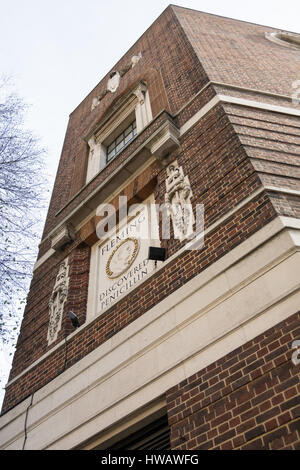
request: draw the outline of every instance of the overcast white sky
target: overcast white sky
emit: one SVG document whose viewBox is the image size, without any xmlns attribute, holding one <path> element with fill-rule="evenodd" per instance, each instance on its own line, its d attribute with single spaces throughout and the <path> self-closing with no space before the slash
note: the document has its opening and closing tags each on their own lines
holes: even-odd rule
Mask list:
<svg viewBox="0 0 300 470">
<path fill-rule="evenodd" d="M 34 0 L 0 0 L 0 74 L 11 75 L 15 80 L 15 89 L 31 107 L 28 117 L 28 125 L 41 139 L 43 144 L 48 150 L 48 158 L 47 162 L 50 175 L 55 176 L 69 114 L 171 2 L 162 0 Z M 181 0 L 174 3 L 185 7 L 274 27 L 289 31 L 300 32 L 300 0 L 252 0 L 247 2 L 242 0 Z M 7 362 L 0 359 L 0 373 L 7 369 Z"/>
</svg>

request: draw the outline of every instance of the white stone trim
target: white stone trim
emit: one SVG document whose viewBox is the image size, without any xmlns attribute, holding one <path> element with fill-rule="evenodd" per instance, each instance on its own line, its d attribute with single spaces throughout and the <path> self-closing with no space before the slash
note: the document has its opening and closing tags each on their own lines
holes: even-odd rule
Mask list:
<svg viewBox="0 0 300 470">
<path fill-rule="evenodd" d="M 293 188 L 280 187 L 268 185 L 263 188 L 267 191 L 269 191 L 279 193 L 288 194 L 293 195 L 300 196 L 300 190 L 292 189 Z"/>
<path fill-rule="evenodd" d="M 99 172 L 105 168 L 107 164 L 106 157 L 106 146 L 111 143 L 107 141 L 111 135 L 116 133 L 118 129 L 126 120 L 131 114 L 134 114 L 137 128 L 137 135 L 152 121 L 152 113 L 148 90 L 145 84 L 141 83 L 128 95 L 127 99 L 120 109 L 105 123 L 93 133 L 93 135 L 89 137 L 88 142 L 90 148 L 88 162 L 86 178 L 86 184 L 94 178 Z M 124 130 L 123 127 L 120 131 Z"/>
<path fill-rule="evenodd" d="M 167 121 L 163 126 L 161 130 L 151 142 L 150 141 L 149 147 L 152 155 L 154 155 L 157 160 L 161 161 L 169 154 L 173 151 L 180 146 L 179 139 L 178 141 L 179 135 L 179 131 L 174 125 Z"/>
<path fill-rule="evenodd" d="M 235 85 L 222 82 L 214 81 L 209 82 L 209 85 L 210 84 L 226 88 L 233 90 L 236 90 L 248 93 L 252 93 L 259 94 L 263 96 L 268 96 L 282 99 L 286 99 L 291 100 L 291 96 L 289 95 L 284 95 L 276 93 L 251 88 L 238 85 Z"/>
<path fill-rule="evenodd" d="M 294 234 L 283 228 L 282 220 L 276 219 L 266 226 L 118 333 L 34 394 L 33 404 L 29 411 L 27 431 L 28 435 L 26 447 L 30 449 L 67 449 L 78 445 L 163 394 L 166 390 L 260 334 L 299 310 L 300 300 L 300 268 L 299 237 L 296 245 Z M 0 437 L 2 448 L 17 449 L 22 444 L 26 405 L 22 403 L 0 419 Z"/>
<path fill-rule="evenodd" d="M 47 251 L 47 252 L 38 259 L 34 265 L 33 270 L 34 271 L 38 268 L 45 262 L 54 254 L 55 254 L 55 250 L 51 248 Z"/>
<path fill-rule="evenodd" d="M 259 94 L 263 96 L 268 96 L 277 98 L 282 99 L 286 99 L 291 100 L 291 96 L 274 93 L 242 86 L 230 84 L 223 82 L 213 81 L 209 81 L 191 98 L 178 110 L 174 116 L 177 116 L 187 107 L 200 95 L 211 85 L 215 85 L 233 90 L 236 90 L 244 92 Z"/>
<path fill-rule="evenodd" d="M 225 214 L 219 219 L 206 229 L 205 233 L 206 235 L 212 231 L 239 210 L 245 205 L 265 190 L 261 187 L 234 207 L 234 208 Z M 62 341 L 53 348 L 39 358 L 27 368 L 18 375 L 13 379 L 7 383 L 6 387 L 10 386 L 13 382 L 17 380 L 31 369 L 37 365 L 42 361 L 65 343 Z M 149 280 L 150 277 L 154 275 L 159 271 L 163 269 L 177 257 L 181 255 L 186 249 L 184 246 L 170 257 L 153 272 L 151 273 L 141 281 L 136 284 L 136 287 Z M 70 338 L 75 334 L 76 334 L 84 328 L 87 327 L 90 321 L 94 321 L 95 317 L 90 313 L 90 309 L 93 304 L 88 302 L 87 318 L 91 319 L 85 323 L 79 328 L 74 331 L 68 338 Z M 90 276 L 95 276 L 96 271 L 92 268 L 93 264 L 92 262 L 91 265 L 92 271 Z M 107 309 L 112 307 L 109 307 L 101 312 L 103 314 Z M 290 223 L 286 220 L 286 227 Z M 90 295 L 92 299 L 92 295 L 90 294 Z"/>
<path fill-rule="evenodd" d="M 286 107 L 274 105 L 252 100 L 247 100 L 240 98 L 232 96 L 222 95 L 217 95 L 207 103 L 187 121 L 182 126 L 179 130 L 180 132 L 180 136 L 182 136 L 193 126 L 216 105 L 221 102 L 234 104 L 272 111 L 275 112 L 298 116 L 300 116 L 300 111 L 293 108 Z M 211 82 L 202 88 L 203 89 L 192 98 L 188 103 L 188 104 L 192 102 L 199 94 L 205 90 L 210 83 L 218 85 L 227 85 L 217 82 Z M 57 229 L 55 226 L 51 231 L 41 242 L 41 243 L 51 236 Z M 58 227 L 63 224 L 68 220 L 67 216 L 58 226 Z M 249 89 L 249 91 L 257 91 L 255 90 Z M 237 88 L 236 86 L 231 88 Z M 84 188 L 79 191 L 81 192 Z M 118 168 L 115 170 L 118 171 Z"/>
<path fill-rule="evenodd" d="M 180 136 L 182 136 L 216 105 L 219 103 L 228 103 L 233 104 L 271 111 L 274 112 L 287 114 L 289 115 L 300 116 L 300 110 L 293 108 L 285 107 L 257 101 L 253 100 L 246 99 L 233 96 L 225 95 L 218 94 L 213 98 L 205 105 L 180 128 Z"/>
<path fill-rule="evenodd" d="M 93 135 L 88 142 L 89 148 L 89 152 L 87 168 L 86 179 L 86 184 L 93 179 L 96 174 L 98 174 L 101 169 L 101 165 L 103 165 L 103 161 L 106 157 L 105 150 L 104 146 L 100 143 L 99 145 Z"/>
<path fill-rule="evenodd" d="M 125 188 L 136 178 L 148 168 L 152 163 L 156 161 L 155 157 L 151 156 L 146 163 L 142 165 L 139 169 L 128 178 L 125 183 L 124 183 L 108 197 L 103 201 L 103 204 L 113 200 L 115 196 L 116 196 Z M 33 268 L 33 272 L 37 269 L 55 253 L 55 249 L 54 251 L 51 247 L 35 264 Z M 96 215 L 97 210 L 98 209 L 94 210 L 77 225 L 76 224 L 75 232 L 81 229 L 92 217 Z"/>
<path fill-rule="evenodd" d="M 243 106 L 266 110 L 274 112 L 280 113 L 297 116 L 300 116 L 300 110 L 293 108 L 266 103 L 253 100 L 245 99 L 237 97 L 224 95 L 218 95 L 221 102 L 235 104 Z"/>
<path fill-rule="evenodd" d="M 187 121 L 181 126 L 180 131 L 180 137 L 182 136 L 193 126 L 205 115 L 216 105 L 220 102 L 219 96 L 217 95 L 213 98 L 198 111 Z"/>
<path fill-rule="evenodd" d="M 57 232 L 51 237 L 51 248 L 55 250 L 55 251 L 59 251 L 65 244 L 72 242 L 75 238 L 74 231 L 73 227 L 69 224 L 68 224 L 61 226 Z"/>
<path fill-rule="evenodd" d="M 272 221 L 257 232 L 249 238 L 256 240 L 254 247 L 258 246 L 266 240 L 281 232 L 284 228 L 288 228 L 300 230 L 300 220 L 295 218 L 287 217 L 278 217 Z M 64 344 L 63 340 L 45 354 L 39 358 L 23 371 L 6 384 L 6 388 L 7 388 L 36 366 Z M 184 247 L 177 252 L 171 257 L 166 260 L 162 266 L 155 271 L 155 273 L 164 268 L 178 256 L 184 251 Z M 68 336 L 68 341 L 75 335 L 83 329 L 87 327 L 90 323 L 85 323 Z M 242 251 L 241 256 L 244 256 L 248 251 L 244 251 L 244 246 L 248 246 L 247 240 L 230 252 L 232 253 L 240 247 Z M 210 267 L 206 268 L 210 270 Z"/>
<path fill-rule="evenodd" d="M 219 225 L 229 218 L 237 211 L 258 195 L 263 192 L 265 188 L 260 188 L 246 198 L 233 209 L 220 218 L 205 231 L 206 235 L 215 229 Z M 45 359 L 57 349 L 61 347 L 65 341 L 61 341 L 50 350 L 39 358 L 10 381 L 6 384 L 5 388 L 7 388 L 16 381 Z M 285 227 L 298 228 L 300 229 L 300 219 L 289 217 L 278 217 L 275 219 L 276 223 L 276 228 L 274 234 L 281 230 Z M 185 247 L 183 247 L 176 252 L 163 263 L 153 272 L 143 280 L 136 284 L 138 288 L 142 283 L 146 282 L 159 271 L 164 268 L 185 251 Z M 68 341 L 76 334 L 89 325 L 91 321 L 95 321 L 95 316 L 88 311 L 87 312 L 87 318 L 91 319 L 85 323 L 68 336 Z M 272 222 L 265 226 L 269 227 Z M 106 313 L 104 309 L 101 313 Z"/>
<path fill-rule="evenodd" d="M 240 203 L 233 209 L 226 214 L 207 229 L 206 233 L 208 233 L 216 227 L 221 221 L 225 220 L 251 200 L 264 191 L 270 191 L 285 194 L 289 194 L 293 195 L 300 196 L 300 190 L 296 190 L 289 188 L 279 187 L 267 185 L 268 186 L 263 186 L 251 194 Z M 39 267 L 52 256 L 56 251 L 50 248 L 35 264 L 33 270 L 34 271 Z M 108 198 L 102 203 L 108 202 L 121 192 L 123 188 L 127 186 L 129 182 L 136 178 L 136 173 L 125 183 Z M 95 209 L 91 214 L 84 219 L 81 223 L 76 226 L 76 230 L 78 230 L 88 222 L 93 215 L 97 214 Z M 155 161 L 154 157 L 150 160 L 150 164 L 148 161 L 145 165 L 138 173 L 139 175 L 147 167 Z M 182 251 L 179 251 L 175 253 L 177 255 Z"/>
<path fill-rule="evenodd" d="M 140 168 L 131 175 L 130 175 L 126 181 L 122 184 L 113 192 L 105 199 L 103 200 L 103 204 L 108 203 L 114 199 L 119 194 L 133 181 L 140 175 L 150 166 L 157 160 L 154 156 L 151 156 Z M 92 211 L 91 211 L 89 215 L 84 218 L 81 222 L 76 225 L 76 231 L 80 230 L 85 224 L 89 222 L 90 219 L 96 215 L 97 209 L 96 209 Z"/>
</svg>

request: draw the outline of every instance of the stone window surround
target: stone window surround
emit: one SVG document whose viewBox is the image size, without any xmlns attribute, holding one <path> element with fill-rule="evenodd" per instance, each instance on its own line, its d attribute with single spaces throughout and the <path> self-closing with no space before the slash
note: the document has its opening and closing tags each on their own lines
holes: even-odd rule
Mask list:
<svg viewBox="0 0 300 470">
<path fill-rule="evenodd" d="M 270 41 L 282 46 L 292 48 L 290 49 L 299 50 L 300 48 L 300 35 L 295 33 L 288 32 L 282 31 L 278 31 L 276 32 L 266 32 L 265 35 L 266 39 L 270 40 Z"/>
<path fill-rule="evenodd" d="M 116 182 L 119 187 L 126 181 L 128 181 L 128 175 L 132 175 L 145 165 L 148 166 L 156 159 L 161 162 L 173 149 L 179 146 L 179 131 L 171 121 L 171 117 L 163 110 L 147 127 L 156 120 L 163 117 L 163 121 L 156 131 L 130 154 L 127 159 L 116 168 L 85 198 L 80 202 L 78 206 L 71 211 L 47 236 L 51 241 L 51 249 L 57 251 L 67 242 L 65 234 L 69 234 L 68 241 L 74 239 L 73 235 L 78 229 L 83 220 L 88 216 L 94 215 L 94 211 L 100 203 L 109 202 L 112 194 L 116 189 Z M 56 215 L 58 215 L 73 200 L 71 199 Z M 79 195 L 83 189 L 83 187 L 74 197 L 73 199 Z M 136 137 L 131 140 L 130 144 L 135 141 Z"/>
<path fill-rule="evenodd" d="M 137 130 L 137 135 L 149 124 L 152 119 L 152 114 L 150 100 L 147 86 L 141 81 L 127 96 L 120 106 L 106 122 L 102 122 L 86 139 L 90 149 L 89 153 L 86 180 L 86 184 L 108 165 L 106 154 L 106 148 L 126 127 L 131 121 L 136 120 Z"/>
<path fill-rule="evenodd" d="M 285 106 L 280 106 L 260 101 L 221 94 L 217 94 L 211 101 L 206 104 L 182 125 L 180 129 L 180 137 L 184 135 L 187 131 L 218 103 L 232 103 L 241 106 L 249 106 L 252 108 L 259 109 L 296 116 L 300 116 L 300 111 L 294 108 Z M 42 243 L 49 238 L 52 239 L 56 237 L 57 233 L 63 232 L 63 235 L 68 232 L 65 226 L 72 222 L 75 217 L 77 230 L 80 222 L 84 217 L 78 214 L 84 205 L 91 204 L 91 200 L 100 189 L 109 185 L 110 180 L 113 175 L 117 174 L 124 168 L 123 164 L 115 170 L 112 175 L 108 178 L 80 204 L 80 206 L 74 210 L 66 217 L 54 228 L 50 232 L 41 242 Z M 264 92 L 254 89 L 229 85 L 225 83 L 211 81 L 206 84 L 191 100 L 188 104 L 192 103 L 196 97 L 202 93 L 208 86 L 213 85 L 223 86 L 232 90 L 240 90 L 244 92 L 256 92 L 263 96 L 277 97 L 290 99 L 289 96 L 272 93 Z M 152 155 L 160 161 L 159 152 L 164 146 L 164 137 L 156 146 L 155 142 L 157 138 L 155 133 L 153 138 L 147 140 L 142 146 L 149 147 L 150 141 L 153 141 Z M 62 244 L 60 241 L 54 248 L 53 243 L 51 248 L 41 260 L 37 262 L 34 269 L 36 269 L 51 256 Z M 174 134 L 173 126 L 169 123 L 166 127 L 166 123 L 157 130 L 157 134 L 161 134 L 164 128 Z M 56 213 L 56 217 L 61 213 L 74 198 L 78 196 L 88 183 L 71 199 L 71 200 Z M 136 163 L 138 156 L 135 151 L 128 159 L 128 165 L 133 159 Z M 156 120 L 166 111 L 161 111 L 152 121 Z M 171 135 L 170 142 L 174 144 L 176 140 L 174 135 Z M 182 112 L 187 105 L 185 105 L 173 118 Z M 279 192 L 290 192 L 281 187 Z M 155 147 L 161 147 L 158 152 Z M 84 139 L 87 141 L 91 134 Z M 68 236 L 69 241 L 74 237 Z M 163 132 L 166 136 L 169 132 Z M 148 159 L 148 164 L 152 161 Z M 296 190 L 295 194 L 300 193 Z M 136 169 L 131 171 L 132 174 Z M 107 120 L 112 117 L 110 115 Z"/>
</svg>

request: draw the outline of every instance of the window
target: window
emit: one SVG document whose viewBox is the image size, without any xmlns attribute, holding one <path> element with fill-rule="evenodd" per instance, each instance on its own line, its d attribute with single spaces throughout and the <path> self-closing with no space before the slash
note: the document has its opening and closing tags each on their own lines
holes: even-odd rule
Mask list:
<svg viewBox="0 0 300 470">
<path fill-rule="evenodd" d="M 281 31 L 282 32 L 271 32 L 265 33 L 265 37 L 269 40 L 283 46 L 289 47 L 294 50 L 298 49 L 299 51 L 300 47 L 300 36 L 299 34 Z"/>
<path fill-rule="evenodd" d="M 161 418 L 148 425 L 141 429 L 137 432 L 109 447 L 112 450 L 170 450 L 170 428 L 168 424 L 168 420 L 166 415 Z"/>
<path fill-rule="evenodd" d="M 137 135 L 136 119 L 112 142 L 107 148 L 107 163 L 110 161 Z"/>
<path fill-rule="evenodd" d="M 148 91 L 145 83 L 141 83 L 129 93 L 126 98 L 120 100 L 121 104 L 112 111 L 109 116 L 103 119 L 96 129 L 86 137 L 89 147 L 89 152 L 86 182 L 87 183 L 100 171 L 115 158 L 152 119 L 152 115 Z"/>
<path fill-rule="evenodd" d="M 106 449 L 115 450 L 170 450 L 170 428 L 168 422 L 167 415 L 163 415 L 163 416 L 143 426 L 139 425 L 135 426 L 135 431 L 131 430 L 127 436 L 118 440 L 117 436 L 112 439 L 92 448 L 94 450 L 108 450 Z M 120 434 L 124 434 L 124 432 Z"/>
</svg>

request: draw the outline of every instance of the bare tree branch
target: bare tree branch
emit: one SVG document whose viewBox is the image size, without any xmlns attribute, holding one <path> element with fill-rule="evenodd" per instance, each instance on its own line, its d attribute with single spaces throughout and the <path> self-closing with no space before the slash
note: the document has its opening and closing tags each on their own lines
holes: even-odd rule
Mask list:
<svg viewBox="0 0 300 470">
<path fill-rule="evenodd" d="M 0 82 L 0 338 L 3 344 L 14 342 L 20 321 L 20 312 L 24 303 L 33 266 L 36 256 L 42 215 L 46 204 L 47 182 L 44 165 L 45 151 L 41 147 L 37 138 L 29 131 L 25 129 L 24 120 L 24 114 L 28 107 L 23 102 L 15 93 L 9 93 L 9 84 L 3 78 Z"/>
</svg>

